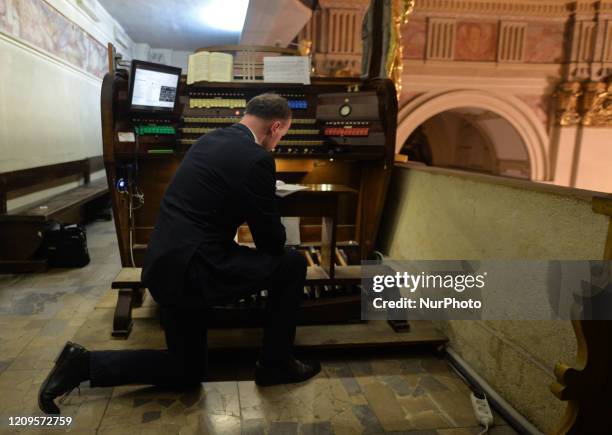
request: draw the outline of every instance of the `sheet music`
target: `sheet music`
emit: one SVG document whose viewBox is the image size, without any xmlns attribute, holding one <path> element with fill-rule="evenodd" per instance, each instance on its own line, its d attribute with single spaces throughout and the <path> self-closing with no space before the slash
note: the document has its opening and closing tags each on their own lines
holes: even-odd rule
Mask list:
<svg viewBox="0 0 612 435">
<path fill-rule="evenodd" d="M 231 54 L 212 52 L 210 54 L 208 67 L 209 81 L 220 82 L 230 82 L 233 78 L 233 57 Z"/>
<path fill-rule="evenodd" d="M 274 57 L 263 57 L 264 67 L 263 73 L 265 82 L 288 83 L 295 83 L 310 84 L 310 58 L 307 56 L 278 56 Z"/>
<path fill-rule="evenodd" d="M 281 217 L 281 222 L 285 228 L 286 235 L 286 239 L 285 246 L 295 246 L 300 245 L 301 241 L 300 234 L 300 217 Z"/>
<path fill-rule="evenodd" d="M 189 85 L 200 81 L 231 82 L 233 79 L 233 56 L 230 54 L 214 52 L 208 52 L 204 51 L 190 55 L 188 60 L 187 83 Z"/>
<path fill-rule="evenodd" d="M 210 53 L 205 51 L 193 54 L 189 56 L 188 65 L 187 84 L 191 84 L 195 82 L 202 81 L 209 81 L 209 63 Z"/>
<path fill-rule="evenodd" d="M 307 189 L 309 188 L 306 186 L 291 184 L 287 184 L 280 180 L 276 180 L 276 195 L 281 198 L 289 195 L 295 192 Z"/>
</svg>

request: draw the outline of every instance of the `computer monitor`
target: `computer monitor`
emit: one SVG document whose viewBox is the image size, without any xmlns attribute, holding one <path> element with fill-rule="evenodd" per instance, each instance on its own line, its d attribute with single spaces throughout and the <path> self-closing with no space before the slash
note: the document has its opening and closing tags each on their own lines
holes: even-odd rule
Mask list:
<svg viewBox="0 0 612 435">
<path fill-rule="evenodd" d="M 158 64 L 137 60 L 133 60 L 131 66 L 131 71 L 129 91 L 130 110 L 134 112 L 147 113 L 169 113 L 173 112 L 178 98 L 178 87 L 181 74 L 181 68 Z"/>
</svg>

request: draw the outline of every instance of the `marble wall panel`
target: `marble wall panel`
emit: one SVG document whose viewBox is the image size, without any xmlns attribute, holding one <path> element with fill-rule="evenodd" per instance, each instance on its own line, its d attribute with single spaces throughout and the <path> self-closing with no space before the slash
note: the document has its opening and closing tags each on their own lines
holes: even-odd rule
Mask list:
<svg viewBox="0 0 612 435">
<path fill-rule="evenodd" d="M 403 58 L 410 59 L 417 59 L 421 60 L 425 58 L 426 35 L 426 20 L 417 20 L 409 19 L 409 21 L 406 25 L 402 26 L 402 34 Z"/>
<path fill-rule="evenodd" d="M 86 71 L 98 77 L 102 77 L 107 70 L 106 59 L 106 47 L 43 0 L 0 0 L 0 32 L 20 39 L 40 49 L 55 55 L 78 68 Z"/>
<path fill-rule="evenodd" d="M 551 95 L 523 95 L 519 94 L 515 95 L 524 102 L 530 107 L 537 117 L 542 123 L 545 130 L 548 128 L 549 117 L 549 113 L 551 101 Z"/>
<path fill-rule="evenodd" d="M 527 29 L 525 62 L 534 63 L 546 63 L 561 62 L 563 59 L 564 30 L 563 24 L 551 23 L 529 23 Z"/>
<path fill-rule="evenodd" d="M 496 60 L 497 39 L 497 23 L 491 22 L 458 22 L 456 28 L 455 55 L 455 60 L 474 61 L 492 61 Z"/>
</svg>

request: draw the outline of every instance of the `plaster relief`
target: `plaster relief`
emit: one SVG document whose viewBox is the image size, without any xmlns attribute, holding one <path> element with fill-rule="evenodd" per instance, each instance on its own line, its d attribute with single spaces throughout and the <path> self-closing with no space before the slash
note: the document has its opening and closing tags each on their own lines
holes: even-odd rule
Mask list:
<svg viewBox="0 0 612 435">
<path fill-rule="evenodd" d="M 455 53 L 455 60 L 484 61 L 494 61 L 496 58 L 497 32 L 497 27 L 496 23 L 475 22 L 457 22 Z"/>
<path fill-rule="evenodd" d="M 563 48 L 564 30 L 562 24 L 552 23 L 529 23 L 527 28 L 526 61 L 534 63 L 552 63 L 561 62 L 563 57 Z"/>
</svg>

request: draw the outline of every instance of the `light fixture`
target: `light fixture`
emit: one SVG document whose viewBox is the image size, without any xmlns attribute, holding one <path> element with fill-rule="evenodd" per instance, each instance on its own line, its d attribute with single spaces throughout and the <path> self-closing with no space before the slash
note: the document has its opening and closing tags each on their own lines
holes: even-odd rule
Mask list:
<svg viewBox="0 0 612 435">
<path fill-rule="evenodd" d="M 232 32 L 241 32 L 244 25 L 246 14 L 248 8 L 249 0 L 205 0 L 203 5 L 199 8 L 199 16 L 202 22 L 212 28 Z"/>
<path fill-rule="evenodd" d="M 121 179 L 117 180 L 116 185 L 117 190 L 121 193 L 125 193 L 127 190 L 127 181 L 123 178 L 119 178 Z"/>
</svg>

